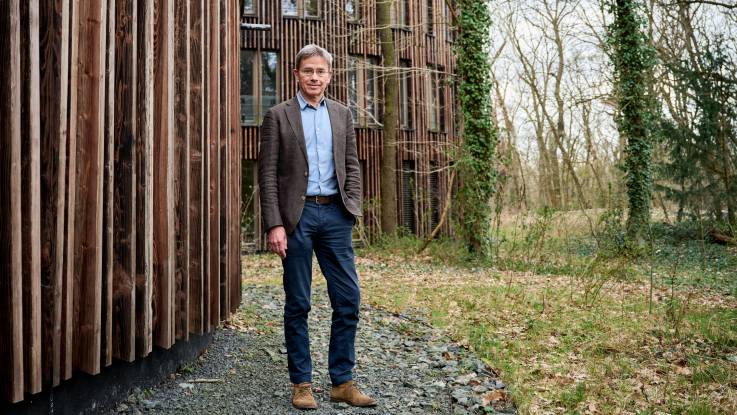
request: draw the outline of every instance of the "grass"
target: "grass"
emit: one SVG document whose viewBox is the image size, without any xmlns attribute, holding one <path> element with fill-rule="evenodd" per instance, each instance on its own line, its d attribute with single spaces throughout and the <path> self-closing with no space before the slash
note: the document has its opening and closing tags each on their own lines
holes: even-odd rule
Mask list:
<svg viewBox="0 0 737 415">
<path fill-rule="evenodd" d="M 436 326 L 443 328 L 454 338 L 474 350 L 493 367 L 500 370 L 521 413 L 729 414 L 737 413 L 737 257 L 735 249 L 676 238 L 666 226 L 654 230 L 649 254 L 635 259 L 617 254 L 617 247 L 605 246 L 586 236 L 589 231 L 586 220 L 571 214 L 545 213 L 549 216 L 511 217 L 501 226 L 498 250 L 492 261 L 480 261 L 468 256 L 462 247 L 452 241 L 435 241 L 423 255 L 415 254 L 422 242 L 409 238 L 388 240 L 358 251 L 357 262 L 365 301 L 390 310 L 424 315 Z M 275 255 L 249 256 L 244 277 L 248 283 L 281 284 L 281 266 Z"/>
</svg>

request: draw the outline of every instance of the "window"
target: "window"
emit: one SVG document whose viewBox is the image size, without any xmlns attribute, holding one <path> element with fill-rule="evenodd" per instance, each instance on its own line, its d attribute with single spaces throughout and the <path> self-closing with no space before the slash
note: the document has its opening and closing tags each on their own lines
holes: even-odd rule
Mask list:
<svg viewBox="0 0 737 415">
<path fill-rule="evenodd" d="M 402 129 L 408 130 L 413 128 L 412 111 L 413 111 L 412 82 L 412 71 L 410 62 L 403 59 L 400 63 L 401 68 L 400 77 L 400 104 L 399 111 L 400 125 Z"/>
<path fill-rule="evenodd" d="M 445 3 L 446 39 L 449 42 L 454 42 L 455 40 L 454 14 L 455 6 L 454 1 L 450 1 Z"/>
<path fill-rule="evenodd" d="M 363 127 L 377 125 L 380 117 L 379 110 L 379 83 L 377 77 L 378 60 L 375 58 L 366 58 L 354 56 L 349 57 L 347 74 L 348 76 L 348 91 L 349 107 L 352 113 L 354 122 L 357 126 Z"/>
<path fill-rule="evenodd" d="M 410 17 L 409 8 L 409 0 L 397 0 L 393 2 L 391 13 L 391 20 L 394 26 L 405 28 L 409 28 L 409 15 Z"/>
<path fill-rule="evenodd" d="M 243 0 L 243 4 L 242 13 L 244 15 L 253 15 L 256 13 L 255 6 L 255 0 Z"/>
<path fill-rule="evenodd" d="M 359 0 L 345 0 L 345 10 L 348 20 L 349 21 L 354 22 L 359 21 L 361 17 L 361 13 L 360 2 Z"/>
<path fill-rule="evenodd" d="M 442 67 L 430 67 L 427 82 L 428 112 L 428 128 L 430 131 L 441 132 L 446 132 L 445 113 L 445 78 Z"/>
<path fill-rule="evenodd" d="M 416 225 L 415 208 L 415 164 L 413 160 L 402 160 L 402 171 L 401 175 L 402 179 L 402 225 L 406 230 L 412 234 L 416 233 L 417 229 Z"/>
<path fill-rule="evenodd" d="M 425 26 L 426 34 L 430 35 L 434 35 L 434 0 L 426 0 L 426 14 L 425 19 L 426 17 Z"/>
<path fill-rule="evenodd" d="M 277 103 L 278 93 L 277 87 L 278 83 L 278 63 L 277 52 L 271 51 L 260 51 L 244 49 L 241 52 L 241 124 L 246 125 L 260 125 L 266 111 Z"/>
<path fill-rule="evenodd" d="M 321 4 L 320 0 L 282 0 L 282 15 L 287 16 L 302 17 L 315 18 L 320 17 L 320 10 Z"/>
</svg>

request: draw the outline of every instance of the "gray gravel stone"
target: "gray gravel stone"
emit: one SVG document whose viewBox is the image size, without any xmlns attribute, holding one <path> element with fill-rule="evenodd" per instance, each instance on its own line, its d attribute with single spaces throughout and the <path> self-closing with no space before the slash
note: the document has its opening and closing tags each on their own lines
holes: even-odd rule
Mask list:
<svg viewBox="0 0 737 415">
<path fill-rule="evenodd" d="M 357 362 L 354 379 L 363 391 L 377 398 L 379 405 L 375 408 L 353 408 L 343 403 L 330 403 L 330 383 L 327 368 L 327 354 L 331 311 L 324 286 L 314 288 L 312 313 L 309 321 L 313 367 L 313 390 L 320 409 L 306 413 L 318 415 L 329 414 L 467 414 L 484 413 L 480 405 L 481 394 L 492 389 L 506 388 L 504 383 L 497 379 L 480 359 L 464 348 L 450 341 L 443 332 L 430 326 L 423 320 L 404 314 L 397 315 L 363 305 L 356 344 Z M 305 414 L 291 407 L 291 386 L 288 380 L 282 325 L 283 291 L 281 287 L 244 287 L 242 307 L 257 311 L 257 323 L 253 329 L 226 325 L 215 333 L 213 343 L 198 360 L 167 379 L 155 388 L 133 391 L 125 404 L 118 405 L 111 413 L 182 414 Z M 514 413 L 514 407 L 510 404 L 495 410 Z"/>
</svg>

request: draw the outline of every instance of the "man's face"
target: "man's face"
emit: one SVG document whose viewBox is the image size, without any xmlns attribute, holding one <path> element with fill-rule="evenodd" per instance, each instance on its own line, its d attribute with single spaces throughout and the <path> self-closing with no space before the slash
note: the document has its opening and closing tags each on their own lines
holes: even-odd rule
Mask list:
<svg viewBox="0 0 737 415">
<path fill-rule="evenodd" d="M 316 101 L 323 95 L 325 90 L 329 84 L 331 79 L 331 71 L 326 60 L 319 56 L 313 56 L 302 60 L 299 68 L 293 71 L 295 77 L 303 94 L 306 99 Z"/>
</svg>

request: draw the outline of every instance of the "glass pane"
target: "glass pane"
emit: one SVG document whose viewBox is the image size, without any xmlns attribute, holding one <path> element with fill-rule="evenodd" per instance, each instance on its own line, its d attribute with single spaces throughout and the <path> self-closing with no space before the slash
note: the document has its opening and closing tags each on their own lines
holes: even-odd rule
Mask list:
<svg viewBox="0 0 737 415">
<path fill-rule="evenodd" d="M 305 14 L 305 16 L 310 17 L 319 17 L 320 13 L 319 6 L 319 0 L 304 0 Z"/>
<path fill-rule="evenodd" d="M 445 75 L 438 74 L 438 126 L 442 132 L 445 132 Z"/>
<path fill-rule="evenodd" d="M 427 96 L 430 97 L 427 110 L 428 114 L 428 128 L 433 131 L 437 130 L 436 105 L 437 107 L 437 92 L 434 80 L 434 76 L 431 72 L 428 76 L 427 85 Z"/>
<path fill-rule="evenodd" d="M 282 14 L 286 16 L 298 16 L 297 0 L 282 0 Z"/>
<path fill-rule="evenodd" d="M 278 83 L 277 76 L 277 70 L 278 66 L 277 61 L 277 52 L 262 52 L 261 56 L 262 60 L 261 64 L 262 68 L 261 81 L 261 100 L 260 117 L 262 118 L 266 111 L 277 104 L 278 95 L 277 87 Z"/>
<path fill-rule="evenodd" d="M 243 8 L 242 13 L 245 14 L 254 14 L 255 12 L 254 0 L 243 0 Z"/>
<path fill-rule="evenodd" d="M 252 125 L 256 124 L 255 98 L 254 93 L 256 80 L 254 76 L 254 62 L 255 50 L 241 50 L 240 63 L 241 89 L 241 124 Z"/>
<path fill-rule="evenodd" d="M 357 60 L 354 56 L 349 58 L 347 73 L 348 95 L 348 105 L 351 111 L 355 125 L 359 123 L 358 110 L 358 87 Z"/>
<path fill-rule="evenodd" d="M 401 64 L 402 72 L 400 76 L 400 119 L 402 128 L 408 129 L 412 128 L 411 110 L 412 106 L 411 101 L 411 73 L 410 64 L 404 60 Z"/>
<path fill-rule="evenodd" d="M 348 20 L 356 20 L 357 18 L 355 0 L 346 0 L 345 9 Z"/>
<path fill-rule="evenodd" d="M 427 7 L 426 13 L 427 11 L 426 20 L 426 30 L 428 34 L 433 34 L 434 30 L 434 16 L 433 1 L 435 0 L 426 0 L 427 4 L 426 9 Z"/>
<path fill-rule="evenodd" d="M 366 83 L 367 87 L 366 92 L 366 111 L 369 117 L 368 122 L 370 124 L 374 124 L 378 121 L 377 84 L 376 74 L 373 60 L 368 60 L 366 63 L 365 75 L 366 73 Z"/>
</svg>

